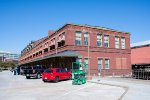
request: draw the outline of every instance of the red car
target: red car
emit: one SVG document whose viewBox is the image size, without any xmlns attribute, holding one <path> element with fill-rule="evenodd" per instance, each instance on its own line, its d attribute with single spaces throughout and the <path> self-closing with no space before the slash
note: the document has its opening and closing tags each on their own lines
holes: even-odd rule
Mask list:
<svg viewBox="0 0 150 100">
<path fill-rule="evenodd" d="M 72 75 L 70 71 L 68 71 L 64 68 L 50 68 L 48 69 L 47 69 L 43 72 L 42 77 L 42 79 L 44 82 L 49 81 L 53 81 L 57 83 L 59 80 L 64 80 L 73 78 L 72 77 Z"/>
</svg>

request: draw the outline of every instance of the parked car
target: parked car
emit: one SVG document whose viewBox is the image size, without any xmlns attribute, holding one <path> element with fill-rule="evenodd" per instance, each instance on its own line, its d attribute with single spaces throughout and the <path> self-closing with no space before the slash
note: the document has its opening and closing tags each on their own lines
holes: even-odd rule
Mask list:
<svg viewBox="0 0 150 100">
<path fill-rule="evenodd" d="M 24 74 L 28 80 L 29 79 L 32 77 L 34 77 L 38 79 L 41 78 L 42 74 L 46 68 L 44 68 L 46 67 L 41 65 L 37 65 L 32 67 L 31 66 L 26 68 L 25 70 L 24 68 Z"/>
<path fill-rule="evenodd" d="M 58 80 L 64 80 L 73 78 L 72 77 L 72 75 L 70 71 L 68 71 L 64 68 L 50 68 L 48 69 L 47 69 L 43 72 L 42 77 L 42 79 L 44 82 L 49 81 L 53 81 L 57 83 L 58 82 L 60 81 Z"/>
</svg>

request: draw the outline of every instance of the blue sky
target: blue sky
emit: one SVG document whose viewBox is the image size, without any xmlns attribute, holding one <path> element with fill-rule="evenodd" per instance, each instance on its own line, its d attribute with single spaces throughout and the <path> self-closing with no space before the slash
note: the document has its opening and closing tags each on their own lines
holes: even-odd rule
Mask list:
<svg viewBox="0 0 150 100">
<path fill-rule="evenodd" d="M 130 32 L 131 34 L 131 43 L 133 43 L 143 41 L 150 40 L 150 1 L 148 0 L 0 0 L 0 50 L 7 51 L 14 53 L 20 53 L 23 48 L 32 40 L 36 40 L 48 35 L 47 34 L 48 30 L 56 30 L 60 27 L 66 23 L 87 24 L 97 26 L 101 26 L 110 28 L 122 31 Z"/>
</svg>

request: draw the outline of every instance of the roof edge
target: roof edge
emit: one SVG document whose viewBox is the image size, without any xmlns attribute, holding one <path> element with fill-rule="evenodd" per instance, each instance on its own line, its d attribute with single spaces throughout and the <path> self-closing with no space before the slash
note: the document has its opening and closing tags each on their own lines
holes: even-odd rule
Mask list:
<svg viewBox="0 0 150 100">
<path fill-rule="evenodd" d="M 84 27 L 82 26 L 87 27 L 97 29 L 106 30 L 111 31 L 122 32 L 120 33 L 130 34 L 130 32 L 126 32 L 113 29 L 99 26 L 93 26 L 86 24 L 79 24 L 71 23 L 67 23 L 60 28 L 60 29 L 66 26 L 67 25 L 71 25 L 80 26 Z"/>
</svg>

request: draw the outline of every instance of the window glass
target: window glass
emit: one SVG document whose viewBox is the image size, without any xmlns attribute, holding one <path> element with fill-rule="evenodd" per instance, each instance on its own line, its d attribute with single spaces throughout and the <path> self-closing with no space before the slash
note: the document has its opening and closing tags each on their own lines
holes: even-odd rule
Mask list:
<svg viewBox="0 0 150 100">
<path fill-rule="evenodd" d="M 102 46 L 102 35 L 101 34 L 97 34 L 97 46 Z"/>
<path fill-rule="evenodd" d="M 43 72 L 47 73 L 53 73 L 53 70 L 48 69 Z"/>
<path fill-rule="evenodd" d="M 127 48 L 125 46 L 125 38 L 123 36 L 121 39 L 121 48 L 123 49 Z"/>
<path fill-rule="evenodd" d="M 115 38 L 115 48 L 119 48 L 119 44 L 120 46 L 119 41 L 119 37 L 117 35 Z"/>
<path fill-rule="evenodd" d="M 108 35 L 104 35 L 104 47 L 107 47 L 105 48 L 109 47 L 109 36 Z"/>
<path fill-rule="evenodd" d="M 99 58 L 98 61 L 98 70 L 101 71 L 102 67 L 102 63 L 103 65 L 102 60 L 103 62 L 102 58 Z"/>
<path fill-rule="evenodd" d="M 61 70 L 60 69 L 56 69 L 56 72 L 61 72 Z"/>
<path fill-rule="evenodd" d="M 88 44 L 89 34 L 88 33 L 84 33 L 84 45 L 87 46 Z"/>
<path fill-rule="evenodd" d="M 81 32 L 76 32 L 75 44 L 77 45 L 81 45 Z"/>
<path fill-rule="evenodd" d="M 63 68 L 62 67 L 61 72 L 65 72 L 67 71 Z"/>
<path fill-rule="evenodd" d="M 110 67 L 110 60 L 109 59 L 105 59 L 105 69 L 109 69 Z"/>
</svg>

